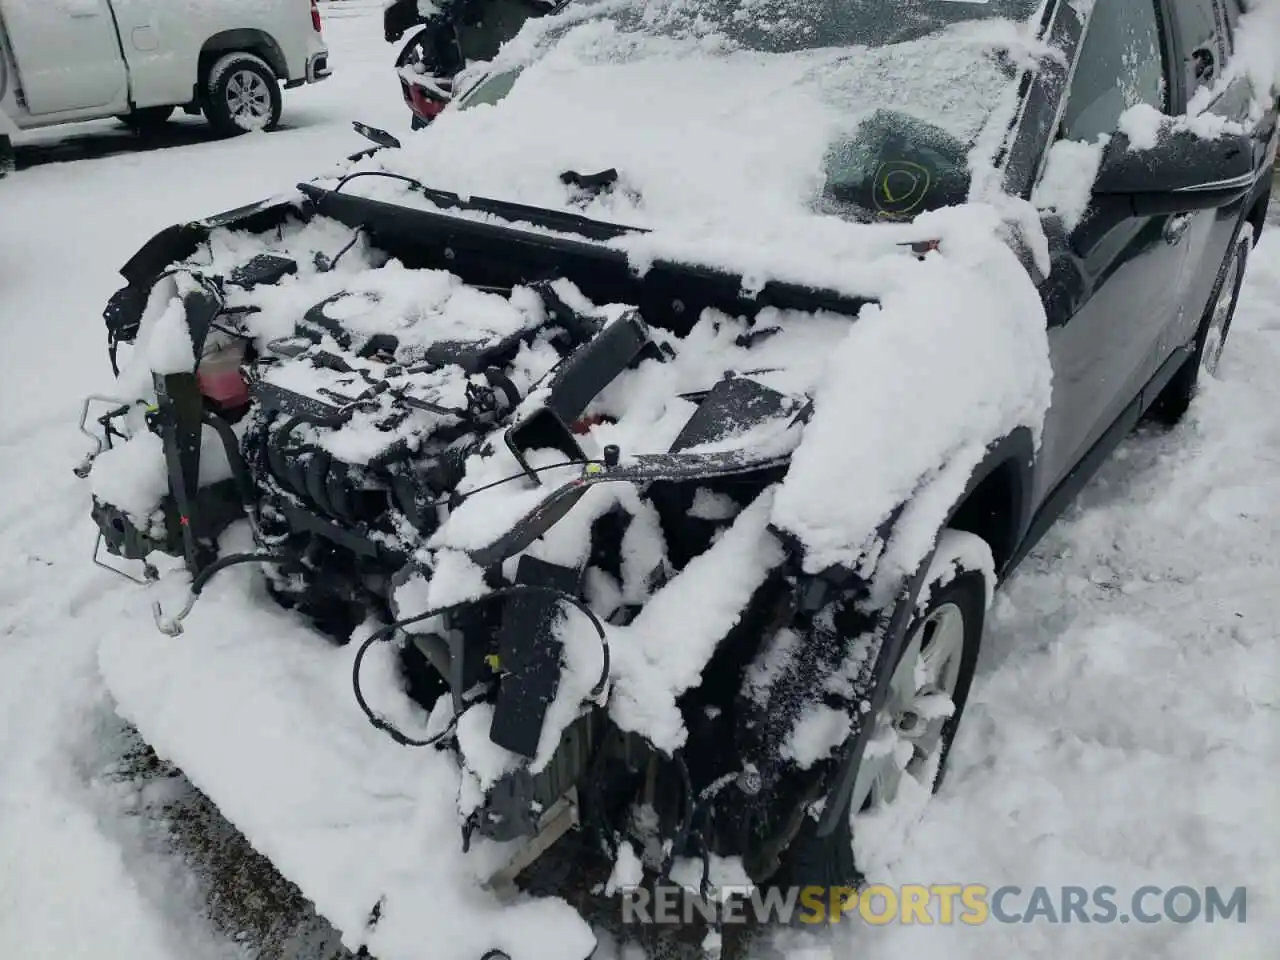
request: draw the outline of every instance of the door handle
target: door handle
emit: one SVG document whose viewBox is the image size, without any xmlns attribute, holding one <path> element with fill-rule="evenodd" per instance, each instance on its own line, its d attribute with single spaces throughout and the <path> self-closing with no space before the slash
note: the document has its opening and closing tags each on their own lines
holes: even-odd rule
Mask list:
<svg viewBox="0 0 1280 960">
<path fill-rule="evenodd" d="M 1175 247 L 1184 237 L 1193 221 L 1193 214 L 1185 213 L 1170 217 L 1166 223 L 1163 232 L 1163 237 L 1166 243 Z"/>
</svg>

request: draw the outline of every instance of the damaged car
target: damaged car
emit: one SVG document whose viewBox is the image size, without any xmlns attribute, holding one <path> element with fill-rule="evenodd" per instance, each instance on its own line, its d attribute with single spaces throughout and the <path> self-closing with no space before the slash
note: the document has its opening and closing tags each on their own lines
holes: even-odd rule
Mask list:
<svg viewBox="0 0 1280 960">
<path fill-rule="evenodd" d="M 131 258 L 105 315 L 117 392 L 84 405 L 94 452 L 81 466 L 106 554 L 144 564 L 141 579 L 188 583 L 184 604 L 154 603 L 164 641 L 200 647 L 198 599 L 225 569 L 252 566 L 269 596 L 351 664 L 352 695 L 365 719 L 399 744 L 448 756 L 456 844 L 503 853 L 483 881 L 496 896 L 519 897 L 550 856 L 574 862 L 548 892 L 562 895 L 580 873 L 602 890 L 672 882 L 706 903 L 749 887 L 853 889 L 878 865 L 857 854 L 876 813 L 937 791 L 973 680 L 992 594 L 1140 417 L 1178 419 L 1221 354 L 1250 250 L 1266 214 L 1276 148 L 1274 97 L 1236 67 L 1237 0 L 1013 0 L 834 4 L 578 0 L 525 23 L 425 130 L 280 198 L 162 231 Z M 209 756 L 114 686 L 123 711 L 194 776 Z M 244 829 L 271 797 L 213 786 L 210 796 Z M 373 937 L 399 906 L 388 894 L 351 939 L 389 960 L 397 948 Z M 393 651 L 396 682 L 369 687 L 369 659 Z M 520 939 L 494 923 L 492 948 L 520 960 Z M 261 818 L 267 855 L 283 815 Z M 278 864 L 311 897 L 327 888 Z M 267 630 L 242 648 L 252 657 L 274 644 Z M 166 555 L 186 570 L 159 576 Z"/>
</svg>

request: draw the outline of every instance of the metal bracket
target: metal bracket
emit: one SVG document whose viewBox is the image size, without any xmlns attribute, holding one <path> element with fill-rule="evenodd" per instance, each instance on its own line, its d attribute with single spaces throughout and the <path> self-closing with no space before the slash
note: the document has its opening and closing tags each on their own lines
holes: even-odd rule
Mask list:
<svg viewBox="0 0 1280 960">
<path fill-rule="evenodd" d="M 110 445 L 109 438 L 105 438 L 95 433 L 87 427 L 91 407 L 95 403 L 102 403 L 114 405 L 125 413 L 135 405 L 145 405 L 144 401 L 137 400 L 131 401 L 104 395 L 91 394 L 84 399 L 78 424 L 78 430 L 94 442 L 94 448 L 74 470 L 75 474 L 83 480 L 88 477 L 93 461 Z"/>
<path fill-rule="evenodd" d="M 490 876 L 483 886 L 505 904 L 518 898 L 519 892 L 515 884 L 516 877 L 540 857 L 563 836 L 579 824 L 577 790 L 575 786 L 546 810 L 542 817 L 540 829 L 516 854 L 508 863 Z"/>
<path fill-rule="evenodd" d="M 96 539 L 92 555 L 92 562 L 98 566 L 133 582 L 144 585 L 148 585 L 159 580 L 159 573 L 156 567 L 148 561 L 143 561 L 143 573 L 141 577 L 135 576 L 126 571 L 105 563 L 100 557 L 102 544 L 104 539 L 103 534 L 99 532 Z"/>
</svg>

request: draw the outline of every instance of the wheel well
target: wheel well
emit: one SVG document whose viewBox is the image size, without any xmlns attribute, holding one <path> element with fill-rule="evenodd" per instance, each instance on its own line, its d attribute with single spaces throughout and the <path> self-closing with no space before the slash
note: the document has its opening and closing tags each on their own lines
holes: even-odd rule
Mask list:
<svg viewBox="0 0 1280 960">
<path fill-rule="evenodd" d="M 280 46 L 269 34 L 257 29 L 244 28 L 224 31 L 210 37 L 202 47 L 198 63 L 199 76 L 198 83 L 202 83 L 217 60 L 227 53 L 241 51 L 255 54 L 267 63 L 282 81 L 289 79 L 287 61 Z"/>
<path fill-rule="evenodd" d="M 1002 572 L 1011 559 L 1016 548 L 1023 496 L 1020 471 L 1014 458 L 1002 461 L 986 474 L 967 494 L 951 517 L 947 526 L 980 536 L 991 548 L 997 572 Z"/>
</svg>

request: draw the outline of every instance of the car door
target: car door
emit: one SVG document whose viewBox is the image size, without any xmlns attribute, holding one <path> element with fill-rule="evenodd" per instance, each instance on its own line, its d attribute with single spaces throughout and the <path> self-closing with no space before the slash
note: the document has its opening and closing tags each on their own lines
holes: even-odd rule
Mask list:
<svg viewBox="0 0 1280 960">
<path fill-rule="evenodd" d="M 10 44 L 27 110 L 35 116 L 98 108 L 121 108 L 127 104 L 127 77 L 108 0 L 0 0 L 0 15 Z"/>
<path fill-rule="evenodd" d="M 1037 499 L 1056 486 L 1139 394 L 1158 343 L 1175 314 L 1185 246 L 1185 221 L 1165 215 L 1136 216 L 1111 206 L 1086 204 L 1089 176 L 1086 163 L 1081 168 L 1084 179 L 1075 185 L 1085 211 L 1069 218 L 1050 214 L 1044 223 L 1050 239 L 1052 270 L 1041 288 L 1049 323 L 1049 338 L 1054 377 L 1052 403 L 1046 419 L 1037 482 Z M 1095 159 L 1118 130 L 1121 113 L 1140 103 L 1168 113 L 1171 101 L 1169 34 L 1164 31 L 1157 0 L 1096 0 L 1062 109 L 1058 140 L 1052 145 L 1045 177 L 1061 158 L 1078 165 L 1091 152 Z"/>
<path fill-rule="evenodd" d="M 128 61 L 133 105 L 140 108 L 181 103 L 191 98 L 193 88 L 198 80 L 198 68 L 201 45 L 217 31 L 209 28 L 208 21 L 216 16 L 239 11 L 241 6 L 222 3 L 208 3 L 195 7 L 175 4 L 164 0 L 111 0 L 123 49 Z M 246 19 L 236 25 L 245 27 L 254 25 Z"/>
<path fill-rule="evenodd" d="M 1175 47 L 1181 67 L 1179 80 L 1184 84 L 1189 114 L 1210 114 L 1244 125 L 1254 135 L 1257 166 L 1264 166 L 1275 123 L 1274 112 L 1260 119 L 1249 117 L 1255 93 L 1247 73 L 1232 78 L 1228 71 L 1234 51 L 1231 25 L 1240 16 L 1240 0 L 1179 0 L 1174 7 Z M 1178 290 L 1179 308 L 1159 345 L 1155 366 L 1195 336 L 1235 231 L 1245 211 L 1242 206 L 1248 198 L 1242 198 L 1237 204 L 1184 216 L 1188 221 L 1185 243 L 1187 250 Z"/>
</svg>

